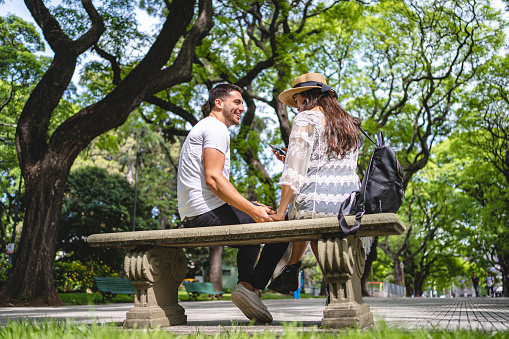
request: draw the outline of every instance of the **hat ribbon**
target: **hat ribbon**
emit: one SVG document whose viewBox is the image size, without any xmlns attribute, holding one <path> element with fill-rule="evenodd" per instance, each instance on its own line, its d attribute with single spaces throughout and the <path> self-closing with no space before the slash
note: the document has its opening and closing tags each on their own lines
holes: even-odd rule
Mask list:
<svg viewBox="0 0 509 339">
<path fill-rule="evenodd" d="M 303 82 L 296 84 L 293 88 L 305 87 L 310 86 L 319 86 L 321 87 L 321 91 L 322 93 L 332 90 L 335 98 L 338 98 L 337 94 L 332 88 L 332 87 L 326 84 L 320 82 L 314 81 L 305 81 L 307 82 Z"/>
</svg>

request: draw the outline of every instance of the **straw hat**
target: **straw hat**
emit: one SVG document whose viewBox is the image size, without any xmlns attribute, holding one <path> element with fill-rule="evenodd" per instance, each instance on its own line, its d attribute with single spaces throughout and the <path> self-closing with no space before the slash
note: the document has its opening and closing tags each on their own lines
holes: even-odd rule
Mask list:
<svg viewBox="0 0 509 339">
<path fill-rule="evenodd" d="M 321 88 L 322 92 L 326 92 L 328 91 L 331 96 L 337 97 L 336 93 L 327 83 L 324 77 L 317 73 L 309 73 L 298 76 L 293 83 L 293 88 L 284 91 L 279 95 L 279 99 L 282 103 L 295 108 L 299 108 L 293 98 L 293 95 L 302 92 L 315 88 Z"/>
</svg>

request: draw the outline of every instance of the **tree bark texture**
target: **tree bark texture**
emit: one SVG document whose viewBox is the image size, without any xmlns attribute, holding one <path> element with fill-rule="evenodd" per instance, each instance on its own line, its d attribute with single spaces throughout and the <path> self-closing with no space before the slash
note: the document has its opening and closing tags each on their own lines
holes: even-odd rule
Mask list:
<svg viewBox="0 0 509 339">
<path fill-rule="evenodd" d="M 363 273 L 361 277 L 361 286 L 362 296 L 370 296 L 371 294 L 368 284 L 369 280 L 370 280 L 371 268 L 373 264 L 373 262 L 377 260 L 377 251 L 378 237 L 373 237 L 373 243 L 372 241 L 370 252 L 366 259 L 365 264 L 365 268 Z"/>
<path fill-rule="evenodd" d="M 503 292 L 503 293 L 505 297 L 509 297 L 509 254 L 505 254 L 505 255 L 500 256 L 499 261 L 501 269 L 502 276 Z"/>
<path fill-rule="evenodd" d="M 23 229 L 15 258 L 13 270 L 3 289 L 7 297 L 18 299 L 34 299 L 35 304 L 48 305 L 63 305 L 54 286 L 53 277 L 53 263 L 55 255 L 55 247 L 57 236 L 58 221 L 61 213 L 61 203 L 66 180 L 69 172 L 67 165 L 52 157 L 47 155 L 31 176 L 31 180 L 25 182 L 25 204 L 27 212 L 23 224 Z"/>
<path fill-rule="evenodd" d="M 224 246 L 216 246 L 210 247 L 209 264 L 209 275 L 210 281 L 214 286 L 215 290 L 219 292 L 222 291 L 222 255 L 224 250 Z"/>
<path fill-rule="evenodd" d="M 291 125 L 288 117 L 286 105 L 281 102 L 278 98 L 280 93 L 287 88 L 283 88 L 281 84 L 284 83 L 283 79 L 286 79 L 286 74 L 291 72 L 289 70 L 285 70 L 279 69 L 278 74 L 278 79 L 273 87 L 272 98 L 270 102 L 270 106 L 274 109 L 277 115 L 280 128 L 281 132 L 281 136 L 284 143 L 286 147 L 288 147 L 289 141 L 289 137 L 291 133 Z M 282 67 L 285 69 L 288 67 Z"/>
<path fill-rule="evenodd" d="M 422 296 L 423 292 L 424 275 L 423 275 L 418 271 L 416 271 L 415 278 L 413 282 L 415 290 L 415 296 Z"/>
<path fill-rule="evenodd" d="M 53 265 L 58 224 L 60 217 L 64 189 L 71 166 L 78 154 L 96 137 L 124 123 L 129 115 L 142 101 L 144 97 L 154 95 L 150 88 L 157 81 L 158 87 L 176 83 L 186 74 L 183 69 L 177 74 L 180 78 L 173 78 L 165 67 L 173 52 L 175 46 L 182 36 L 187 35 L 178 55 L 194 53 L 195 48 L 212 27 L 212 8 L 210 0 L 201 0 L 200 12 L 191 31 L 185 32 L 194 15 L 194 1 L 175 0 L 171 3 L 166 21 L 158 37 L 142 61 L 102 100 L 83 109 L 63 122 L 48 139 L 49 121 L 72 77 L 78 56 L 96 44 L 105 29 L 102 19 L 93 6 L 91 0 L 81 0 L 92 22 L 90 30 L 75 41 L 65 35 L 58 23 L 45 6 L 43 0 L 25 0 L 26 4 L 35 20 L 41 28 L 47 41 L 55 53 L 52 64 L 31 94 L 21 114 L 16 132 L 16 143 L 20 165 L 25 182 L 26 213 L 14 268 L 1 293 L 2 296 L 38 300 L 41 304 L 61 305 L 53 280 Z"/>
</svg>

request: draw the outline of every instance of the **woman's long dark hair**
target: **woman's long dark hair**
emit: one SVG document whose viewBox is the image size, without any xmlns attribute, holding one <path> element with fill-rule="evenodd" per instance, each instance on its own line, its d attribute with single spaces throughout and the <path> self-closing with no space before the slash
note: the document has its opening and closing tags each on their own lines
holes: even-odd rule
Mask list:
<svg viewBox="0 0 509 339">
<path fill-rule="evenodd" d="M 306 98 L 300 108 L 300 111 L 310 110 L 316 107 L 320 107 L 326 119 L 325 132 L 325 137 L 328 143 L 327 154 L 335 153 L 340 157 L 344 157 L 346 153 L 352 150 L 356 150 L 359 146 L 361 142 L 361 138 L 359 128 L 361 125 L 361 120 L 351 116 L 340 106 L 336 98 L 330 96 L 329 92 L 321 92 L 321 89 L 318 88 L 299 93 Z"/>
</svg>

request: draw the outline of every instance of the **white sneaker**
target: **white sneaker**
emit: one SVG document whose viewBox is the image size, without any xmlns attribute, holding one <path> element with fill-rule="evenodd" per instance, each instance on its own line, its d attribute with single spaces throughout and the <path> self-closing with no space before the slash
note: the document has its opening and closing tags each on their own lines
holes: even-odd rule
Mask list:
<svg viewBox="0 0 509 339">
<path fill-rule="evenodd" d="M 231 295 L 231 299 L 234 304 L 243 312 L 246 317 L 257 322 L 265 323 L 269 323 L 273 321 L 273 317 L 262 302 L 257 292 L 251 291 L 245 287 L 241 284 L 238 284 L 234 290 Z"/>
</svg>

